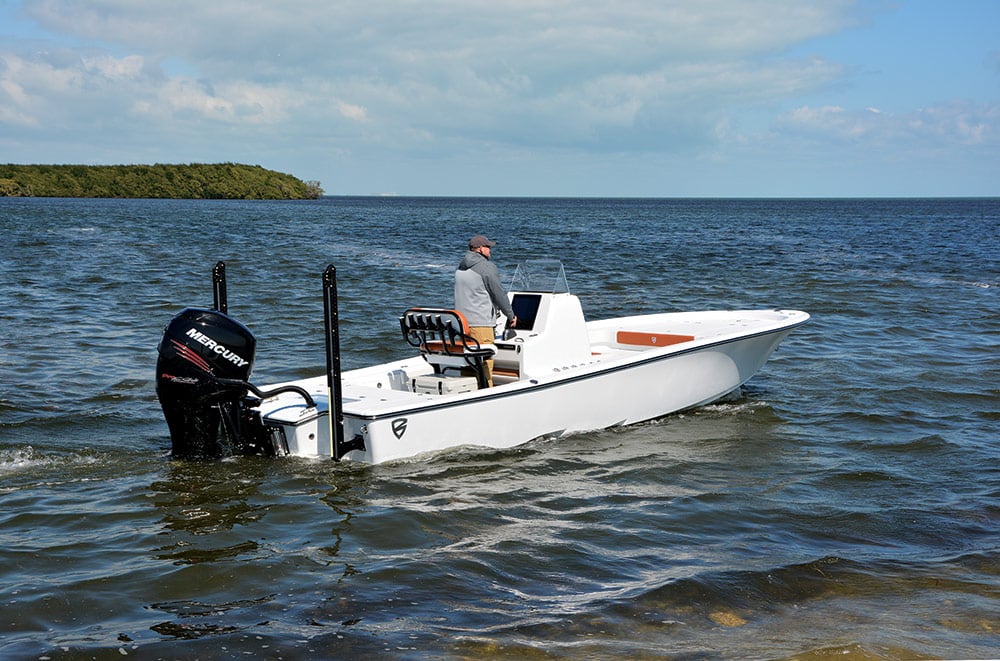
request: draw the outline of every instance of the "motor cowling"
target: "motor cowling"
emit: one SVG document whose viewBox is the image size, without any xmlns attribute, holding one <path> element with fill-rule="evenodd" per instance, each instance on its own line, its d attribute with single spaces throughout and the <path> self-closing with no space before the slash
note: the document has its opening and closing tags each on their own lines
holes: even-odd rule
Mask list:
<svg viewBox="0 0 1000 661">
<path fill-rule="evenodd" d="M 189 459 L 216 458 L 228 455 L 245 442 L 243 401 L 248 392 L 247 382 L 253 367 L 257 339 L 244 325 L 218 310 L 186 308 L 174 317 L 167 325 L 159 345 L 156 372 L 156 392 L 170 431 L 173 457 Z"/>
</svg>

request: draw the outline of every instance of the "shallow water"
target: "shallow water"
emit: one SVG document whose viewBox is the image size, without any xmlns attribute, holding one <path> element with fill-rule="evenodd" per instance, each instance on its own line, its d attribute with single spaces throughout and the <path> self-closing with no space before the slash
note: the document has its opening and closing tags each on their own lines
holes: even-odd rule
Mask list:
<svg viewBox="0 0 1000 661">
<path fill-rule="evenodd" d="M 325 657 L 474 658 L 980 658 L 1000 655 L 1000 447 L 1000 200 L 649 200 L 327 198 L 309 203 L 0 199 L 0 324 L 0 655 L 6 658 L 308 658 Z M 409 305 L 450 305 L 451 272 L 469 234 L 499 236 L 494 259 L 507 277 L 521 258 L 559 257 L 590 318 L 685 309 L 780 307 L 806 309 L 814 320 L 793 333 L 738 398 L 643 425 L 530 443 L 507 452 L 465 448 L 400 463 L 372 466 L 313 460 L 242 458 L 207 464 L 174 462 L 154 391 L 155 348 L 168 319 L 184 306 L 212 304 L 210 269 L 218 258 L 228 261 L 230 311 L 258 336 L 257 384 L 320 373 L 324 368 L 320 274 L 328 262 L 337 265 L 345 369 L 405 355 L 395 318 Z"/>
</svg>

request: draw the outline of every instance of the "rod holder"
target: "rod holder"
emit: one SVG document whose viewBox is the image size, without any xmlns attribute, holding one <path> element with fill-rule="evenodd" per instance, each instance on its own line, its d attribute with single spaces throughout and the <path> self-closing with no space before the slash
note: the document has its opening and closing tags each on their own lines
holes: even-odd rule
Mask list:
<svg viewBox="0 0 1000 661">
<path fill-rule="evenodd" d="M 227 286 L 226 279 L 226 267 L 225 262 L 219 260 L 214 267 L 212 272 L 214 300 L 214 309 L 224 314 L 228 314 Z"/>
<path fill-rule="evenodd" d="M 349 440 L 345 440 L 344 418 L 342 404 L 341 364 L 339 334 L 339 314 L 335 267 L 330 263 L 323 273 L 324 308 L 328 391 L 329 407 L 328 405 L 331 445 L 331 456 L 338 461 L 347 453 L 353 450 L 365 450 L 363 436 L 357 435 Z"/>
</svg>

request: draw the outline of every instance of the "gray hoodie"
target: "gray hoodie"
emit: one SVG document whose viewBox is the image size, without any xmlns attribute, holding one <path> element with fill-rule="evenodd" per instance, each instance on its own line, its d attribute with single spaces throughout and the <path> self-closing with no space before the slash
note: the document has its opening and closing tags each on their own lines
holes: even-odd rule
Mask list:
<svg viewBox="0 0 1000 661">
<path fill-rule="evenodd" d="M 494 326 L 498 310 L 509 320 L 513 319 L 514 313 L 501 283 L 496 266 L 486 258 L 475 251 L 469 250 L 462 259 L 455 273 L 455 308 L 465 316 L 470 326 Z"/>
</svg>

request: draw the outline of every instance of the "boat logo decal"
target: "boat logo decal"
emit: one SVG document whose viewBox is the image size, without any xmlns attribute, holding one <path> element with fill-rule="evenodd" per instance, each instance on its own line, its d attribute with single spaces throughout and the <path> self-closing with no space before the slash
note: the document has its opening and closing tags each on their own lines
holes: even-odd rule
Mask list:
<svg viewBox="0 0 1000 661">
<path fill-rule="evenodd" d="M 392 430 L 397 439 L 401 439 L 404 434 L 405 434 L 408 422 L 406 418 L 399 418 L 392 421 Z"/>
<path fill-rule="evenodd" d="M 185 377 L 177 376 L 166 373 L 162 373 L 161 378 L 169 382 L 187 385 L 198 385 L 200 381 L 196 378 L 190 377 Z"/>
<path fill-rule="evenodd" d="M 191 363 L 201 370 L 210 374 L 212 373 L 211 367 L 207 360 L 198 354 L 195 349 L 184 344 L 175 339 L 170 340 L 179 356 L 185 360 Z"/>
<path fill-rule="evenodd" d="M 186 334 L 186 336 L 203 345 L 212 352 L 231 362 L 238 367 L 244 367 L 250 363 L 245 359 L 210 337 L 202 333 L 195 328 L 190 328 Z"/>
</svg>

